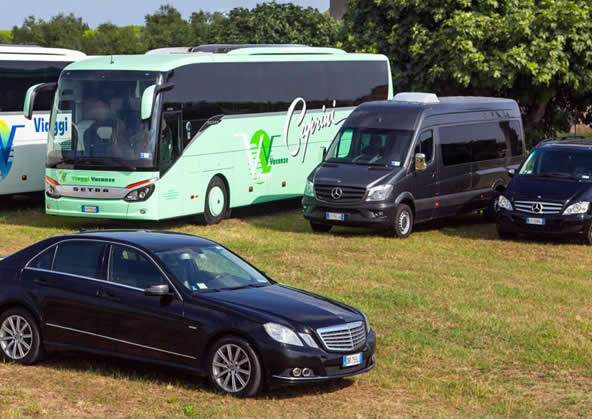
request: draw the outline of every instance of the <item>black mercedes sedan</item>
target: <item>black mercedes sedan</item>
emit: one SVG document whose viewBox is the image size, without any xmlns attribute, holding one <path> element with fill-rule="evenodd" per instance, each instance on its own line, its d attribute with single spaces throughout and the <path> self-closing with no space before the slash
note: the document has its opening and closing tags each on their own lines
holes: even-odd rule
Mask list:
<svg viewBox="0 0 592 419">
<path fill-rule="evenodd" d="M 277 283 L 230 250 L 213 241 L 186 234 L 152 231 L 93 231 L 49 238 L 0 260 L 0 350 L 6 360 L 24 364 L 36 363 L 47 351 L 79 350 L 178 367 L 208 377 L 217 390 L 240 397 L 254 396 L 265 384 L 312 382 L 351 376 L 368 371 L 375 366 L 375 336 L 364 313 L 337 301 Z"/>
</svg>

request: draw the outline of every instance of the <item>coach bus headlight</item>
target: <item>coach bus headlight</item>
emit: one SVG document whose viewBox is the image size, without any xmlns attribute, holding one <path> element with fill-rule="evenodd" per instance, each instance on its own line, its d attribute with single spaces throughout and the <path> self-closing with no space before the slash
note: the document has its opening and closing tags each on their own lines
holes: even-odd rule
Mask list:
<svg viewBox="0 0 592 419">
<path fill-rule="evenodd" d="M 305 188 L 304 195 L 310 197 L 315 198 L 314 184 L 311 180 L 307 180 Z"/>
<path fill-rule="evenodd" d="M 152 194 L 154 191 L 156 185 L 152 184 L 147 186 L 136 189 L 127 194 L 124 199 L 129 202 L 137 202 L 146 201 Z"/>
<path fill-rule="evenodd" d="M 47 196 L 53 199 L 57 199 L 61 198 L 61 196 L 57 190 L 57 188 L 53 185 L 48 182 L 46 182 L 46 192 Z"/>
</svg>

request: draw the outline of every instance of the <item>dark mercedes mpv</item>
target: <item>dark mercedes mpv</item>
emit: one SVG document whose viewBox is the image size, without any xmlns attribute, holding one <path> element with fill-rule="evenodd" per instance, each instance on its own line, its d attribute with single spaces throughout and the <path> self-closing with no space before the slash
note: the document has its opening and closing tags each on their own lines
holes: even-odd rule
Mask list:
<svg viewBox="0 0 592 419">
<path fill-rule="evenodd" d="M 511 99 L 472 97 L 438 97 L 434 94 L 412 93 L 398 93 L 392 101 L 368 102 L 355 109 L 344 123 L 327 152 L 323 162 L 310 173 L 302 201 L 304 217 L 308 219 L 313 231 L 328 231 L 335 225 L 376 227 L 392 231 L 400 238 L 408 237 L 415 223 L 484 209 L 493 217 L 493 203 L 509 182 L 508 169 L 517 168 L 524 158 L 524 135 L 518 103 Z"/>
<path fill-rule="evenodd" d="M 501 238 L 507 238 L 520 233 L 537 233 L 579 236 L 588 244 L 592 244 L 592 160 L 592 139 L 580 137 L 563 137 L 542 141 L 536 146 L 514 176 L 506 191 L 499 198 L 497 204 L 497 229 Z"/>
<path fill-rule="evenodd" d="M 277 283 L 228 249 L 210 240 L 183 234 L 143 231 L 100 231 L 66 235 L 43 240 L 0 261 L 0 352 L 5 359 L 24 364 L 36 363 L 45 351 L 80 350 L 157 363 L 189 370 L 208 377 L 218 390 L 237 396 L 252 396 L 266 383 L 304 383 L 356 375 L 370 370 L 375 364 L 375 335 L 362 312 L 337 301 Z"/>
</svg>

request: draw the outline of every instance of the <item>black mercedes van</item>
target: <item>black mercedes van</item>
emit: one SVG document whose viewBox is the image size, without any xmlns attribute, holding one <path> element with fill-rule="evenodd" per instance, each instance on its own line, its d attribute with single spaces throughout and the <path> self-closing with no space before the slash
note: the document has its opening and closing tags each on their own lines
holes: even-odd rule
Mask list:
<svg viewBox="0 0 592 419">
<path fill-rule="evenodd" d="M 583 238 L 585 243 L 592 244 L 592 164 L 592 138 L 576 137 L 561 137 L 542 141 L 532 150 L 528 157 L 514 176 L 507 189 L 498 199 L 496 213 L 497 229 L 501 238 L 509 238 L 519 233 L 535 233 L 577 236 Z"/>
<path fill-rule="evenodd" d="M 324 159 L 309 175 L 302 202 L 304 217 L 309 220 L 314 232 L 329 231 L 333 225 L 380 227 L 391 231 L 401 239 L 410 234 L 415 223 L 477 210 L 487 210 L 493 214 L 493 203 L 510 181 L 508 170 L 519 166 L 524 156 L 524 135 L 519 108 L 515 100 L 496 98 L 470 97 L 441 97 L 427 93 L 398 93 L 392 101 L 369 102 L 361 105 L 352 112 L 325 153 Z"/>
</svg>

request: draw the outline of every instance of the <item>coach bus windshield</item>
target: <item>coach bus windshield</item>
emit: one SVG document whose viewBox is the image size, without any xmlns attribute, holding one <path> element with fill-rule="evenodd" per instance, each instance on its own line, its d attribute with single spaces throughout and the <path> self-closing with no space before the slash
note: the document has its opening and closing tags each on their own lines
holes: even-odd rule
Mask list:
<svg viewBox="0 0 592 419">
<path fill-rule="evenodd" d="M 133 71 L 66 71 L 60 79 L 49 130 L 47 156 L 47 167 L 52 168 L 107 170 L 155 170 L 156 137 L 151 130 L 151 121 L 141 121 L 141 101 L 143 90 L 157 82 L 160 73 Z"/>
</svg>

